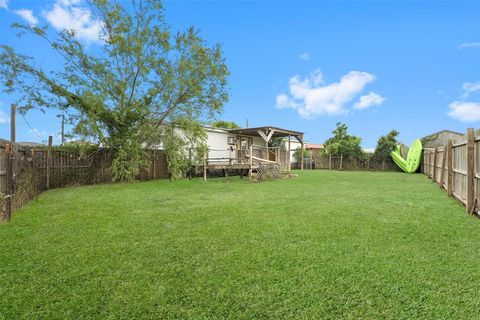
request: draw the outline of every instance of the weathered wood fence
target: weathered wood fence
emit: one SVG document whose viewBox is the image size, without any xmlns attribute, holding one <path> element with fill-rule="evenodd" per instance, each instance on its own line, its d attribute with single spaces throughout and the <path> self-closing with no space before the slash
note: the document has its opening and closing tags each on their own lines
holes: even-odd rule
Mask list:
<svg viewBox="0 0 480 320">
<path fill-rule="evenodd" d="M 468 214 L 478 214 L 478 200 L 480 196 L 480 137 L 475 137 L 474 129 L 470 128 L 467 132 L 466 138 L 462 141 L 455 141 L 449 140 L 446 146 L 435 148 L 430 148 L 424 149 L 423 163 L 424 173 L 441 187 L 447 191 L 448 196 L 453 196 L 464 204 Z"/>
<path fill-rule="evenodd" d="M 347 157 L 340 156 L 326 155 L 321 154 L 319 155 L 313 155 L 313 168 L 318 169 L 341 170 L 362 170 L 385 171 L 400 171 L 397 165 L 390 159 L 381 160 L 365 159 L 359 159 Z"/>
<path fill-rule="evenodd" d="M 107 183 L 113 181 L 113 175 L 110 169 L 114 158 L 114 151 L 107 149 L 100 149 L 90 152 L 82 152 L 78 150 L 64 150 L 52 147 L 50 141 L 49 146 L 45 148 L 16 148 L 8 144 L 0 146 L 0 204 L 1 216 L 4 220 L 8 220 L 14 211 L 33 198 L 40 192 L 50 189 L 75 185 L 86 185 Z M 149 165 L 140 172 L 137 177 L 138 180 L 148 180 L 168 177 L 168 167 L 165 155 L 162 150 L 145 150 L 145 156 Z"/>
</svg>

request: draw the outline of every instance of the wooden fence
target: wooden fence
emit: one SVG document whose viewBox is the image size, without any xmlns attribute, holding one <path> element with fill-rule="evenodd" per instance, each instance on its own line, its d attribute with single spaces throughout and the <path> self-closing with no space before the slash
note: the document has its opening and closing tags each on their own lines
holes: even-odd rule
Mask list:
<svg viewBox="0 0 480 320">
<path fill-rule="evenodd" d="M 113 175 L 110 169 L 114 158 L 114 152 L 109 149 L 99 149 L 93 152 L 83 153 L 79 151 L 67 151 L 50 147 L 46 148 L 12 148 L 9 144 L 0 146 L 0 187 L 1 199 L 0 208 L 3 220 L 8 220 L 14 210 L 19 208 L 34 197 L 40 192 L 49 189 L 75 185 L 85 185 L 107 183 L 113 181 Z M 142 180 L 148 180 L 168 177 L 168 167 L 165 155 L 162 150 L 146 150 L 146 159 L 149 165 L 138 174 L 137 179 Z"/>
<path fill-rule="evenodd" d="M 359 159 L 347 157 L 340 156 L 326 155 L 318 154 L 313 156 L 313 168 L 318 169 L 341 170 L 362 170 L 385 171 L 400 171 L 397 165 L 390 159 L 381 160 L 363 159 Z"/>
<path fill-rule="evenodd" d="M 453 196 L 465 205 L 467 213 L 472 214 L 478 214 L 478 200 L 480 196 L 480 137 L 475 137 L 474 129 L 469 128 L 466 137 L 463 141 L 455 141 L 449 140 L 446 146 L 435 148 L 424 149 L 423 164 L 425 174 L 440 186 L 440 188 L 444 188 L 449 196 Z"/>
</svg>

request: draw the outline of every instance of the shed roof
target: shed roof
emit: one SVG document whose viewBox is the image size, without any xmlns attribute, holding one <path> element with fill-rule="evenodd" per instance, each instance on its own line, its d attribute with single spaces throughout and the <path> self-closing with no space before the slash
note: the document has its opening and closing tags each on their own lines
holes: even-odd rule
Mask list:
<svg viewBox="0 0 480 320">
<path fill-rule="evenodd" d="M 460 136 L 464 136 L 466 134 L 464 133 L 460 133 L 455 131 L 444 129 L 446 130 L 441 130 L 437 132 L 433 133 L 430 134 L 423 137 L 423 139 L 426 138 L 433 136 L 436 136 L 442 133 L 448 133 Z"/>
</svg>

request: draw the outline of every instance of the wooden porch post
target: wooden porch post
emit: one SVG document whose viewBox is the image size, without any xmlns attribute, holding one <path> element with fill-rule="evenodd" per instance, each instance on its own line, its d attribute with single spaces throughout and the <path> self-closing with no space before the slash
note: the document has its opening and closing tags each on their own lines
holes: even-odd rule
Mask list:
<svg viewBox="0 0 480 320">
<path fill-rule="evenodd" d="M 288 171 L 290 174 L 291 170 L 291 158 L 290 160 L 291 154 L 291 136 L 289 133 L 288 138 L 288 152 L 287 156 L 288 162 Z"/>
<path fill-rule="evenodd" d="M 302 134 L 301 141 L 301 170 L 304 170 L 304 149 L 305 151 L 304 142 L 303 136 Z"/>
<path fill-rule="evenodd" d="M 304 143 L 302 143 L 301 146 L 301 170 L 304 170 Z"/>
<path fill-rule="evenodd" d="M 249 147 L 249 171 L 248 173 L 250 181 L 252 179 L 253 169 L 253 147 L 251 144 Z"/>
</svg>

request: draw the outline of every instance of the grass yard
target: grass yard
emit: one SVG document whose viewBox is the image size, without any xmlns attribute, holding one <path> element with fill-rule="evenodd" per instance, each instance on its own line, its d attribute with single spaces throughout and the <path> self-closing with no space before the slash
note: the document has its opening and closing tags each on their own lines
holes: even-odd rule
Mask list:
<svg viewBox="0 0 480 320">
<path fill-rule="evenodd" d="M 480 220 L 467 216 L 463 207 L 424 176 L 392 173 L 305 171 L 294 179 L 251 184 L 236 177 L 227 183 L 220 179 L 170 182 L 164 181 L 58 189 L 47 192 L 15 214 L 11 222 L 0 226 L 0 318 L 6 319 L 157 318 L 223 319 L 227 318 L 370 319 L 480 319 Z"/>
</svg>

